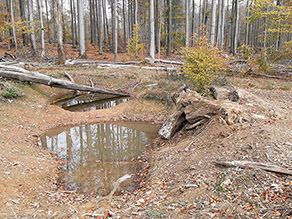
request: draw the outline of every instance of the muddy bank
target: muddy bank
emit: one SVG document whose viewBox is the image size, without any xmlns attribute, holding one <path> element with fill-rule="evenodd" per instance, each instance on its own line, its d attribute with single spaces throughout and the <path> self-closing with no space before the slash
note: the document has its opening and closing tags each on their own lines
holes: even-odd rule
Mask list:
<svg viewBox="0 0 292 219">
<path fill-rule="evenodd" d="M 275 90 L 271 93 L 264 90 L 241 90 L 239 103 L 244 109 L 249 118 L 245 122 L 228 126 L 220 123 L 210 123 L 203 129 L 177 132 L 170 140 L 157 139 L 155 147 L 143 155 L 144 169 L 139 173 L 141 189 L 130 192 L 125 192 L 113 197 L 109 204 L 106 199 L 97 203 L 98 197 L 93 194 L 78 194 L 66 190 L 57 180 L 62 163 L 54 154 L 37 146 L 37 137 L 51 128 L 92 123 L 127 120 L 161 123 L 170 115 L 172 109 L 156 100 L 147 100 L 140 98 L 145 90 L 150 89 L 149 84 L 157 89 L 172 89 L 174 85 L 166 83 L 162 73 L 155 76 L 151 71 L 146 77 L 144 73 L 123 73 L 111 72 L 115 77 L 139 79 L 142 85 L 134 89 L 134 98 L 113 108 L 84 112 L 68 112 L 56 106 L 48 105 L 47 98 L 63 91 L 46 87 L 19 83 L 14 84 L 25 93 L 23 97 L 9 101 L 0 101 L 0 137 L 1 141 L 0 164 L 1 171 L 0 194 L 0 218 L 26 217 L 47 218 L 61 217 L 74 218 L 104 217 L 123 218 L 186 218 L 267 217 L 288 217 L 291 213 L 291 176 L 282 175 L 249 169 L 220 168 L 214 165 L 213 161 L 222 158 L 234 160 L 247 160 L 278 165 L 286 168 L 291 167 L 292 123 L 291 116 L 292 93 Z M 115 86 L 104 71 L 95 76 L 100 79 L 104 86 Z M 81 75 L 76 81 L 87 81 L 87 76 Z M 121 86 L 121 79 L 117 86 Z"/>
</svg>

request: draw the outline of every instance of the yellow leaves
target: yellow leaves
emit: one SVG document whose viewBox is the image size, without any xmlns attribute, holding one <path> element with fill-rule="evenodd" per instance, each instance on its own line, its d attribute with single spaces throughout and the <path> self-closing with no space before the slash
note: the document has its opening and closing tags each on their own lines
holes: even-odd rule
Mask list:
<svg viewBox="0 0 292 219">
<path fill-rule="evenodd" d="M 195 47 L 185 49 L 185 55 L 184 70 L 186 77 L 190 79 L 197 87 L 197 91 L 201 93 L 206 93 L 208 85 L 214 80 L 216 79 L 219 74 L 225 70 L 225 64 L 226 60 L 220 56 L 220 52 L 218 48 L 212 46 L 208 43 L 208 39 L 204 36 L 200 36 L 195 42 Z"/>
</svg>

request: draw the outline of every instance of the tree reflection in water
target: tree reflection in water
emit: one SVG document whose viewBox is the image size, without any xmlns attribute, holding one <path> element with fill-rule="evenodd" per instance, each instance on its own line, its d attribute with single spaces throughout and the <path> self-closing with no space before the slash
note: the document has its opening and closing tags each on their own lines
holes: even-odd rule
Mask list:
<svg viewBox="0 0 292 219">
<path fill-rule="evenodd" d="M 150 143 L 152 138 L 155 137 L 158 129 L 157 126 L 146 124 L 127 123 L 121 125 L 104 123 L 106 124 L 97 124 L 85 125 L 77 127 L 73 127 L 66 130 L 56 130 L 48 133 L 40 138 L 40 144 L 55 152 L 61 159 L 65 160 L 63 167 L 64 175 L 62 179 L 68 183 L 69 187 L 72 187 L 79 192 L 89 193 L 93 192 L 102 195 L 106 195 L 112 190 L 112 186 L 115 181 L 126 174 L 135 174 L 140 167 L 140 163 L 135 159 L 145 150 L 145 146 Z M 131 189 L 134 183 L 129 181 L 121 185 L 122 189 Z"/>
</svg>

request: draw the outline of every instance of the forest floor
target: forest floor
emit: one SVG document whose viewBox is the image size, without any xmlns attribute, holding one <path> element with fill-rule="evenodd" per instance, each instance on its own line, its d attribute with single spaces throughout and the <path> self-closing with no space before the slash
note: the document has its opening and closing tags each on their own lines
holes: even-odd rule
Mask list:
<svg viewBox="0 0 292 219">
<path fill-rule="evenodd" d="M 63 77 L 64 71 L 68 72 L 78 83 L 89 84 L 90 77 L 97 87 L 116 88 L 124 87 L 134 98 L 113 108 L 83 112 L 69 112 L 49 103 L 53 97 L 69 92 L 63 90 L 40 85 L 0 80 L 1 94 L 9 87 L 13 87 L 24 96 L 12 99 L 0 99 L 0 218 L 7 218 L 160 218 L 292 218 L 292 176 L 283 175 L 260 170 L 218 167 L 214 163 L 217 159 L 248 160 L 291 168 L 292 164 L 292 84 L 290 80 L 280 80 L 245 77 L 228 77 L 226 84 L 232 84 L 239 91 L 240 97 L 238 104 L 244 108 L 245 119 L 243 123 L 231 125 L 211 124 L 200 132 L 196 131 L 180 131 L 170 140 L 156 139 L 151 150 L 145 151 L 145 166 L 139 174 L 139 188 L 131 192 L 122 192 L 109 203 L 105 200 L 97 203 L 97 197 L 93 194 L 79 194 L 66 190 L 58 181 L 61 163 L 56 156 L 48 150 L 38 146 L 38 137 L 46 131 L 55 127 L 114 121 L 142 121 L 162 124 L 175 108 L 169 104 L 169 94 L 176 91 L 185 81 L 173 79 L 167 72 L 133 68 L 121 69 L 99 69 L 91 65 L 81 66 L 30 66 L 30 70 L 36 71 L 59 78 Z M 151 96 L 151 100 L 142 98 L 145 93 Z"/>
</svg>

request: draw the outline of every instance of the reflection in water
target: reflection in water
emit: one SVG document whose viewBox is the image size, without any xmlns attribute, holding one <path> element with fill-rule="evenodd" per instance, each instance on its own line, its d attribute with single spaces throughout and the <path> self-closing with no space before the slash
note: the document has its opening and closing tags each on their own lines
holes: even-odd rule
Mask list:
<svg viewBox="0 0 292 219">
<path fill-rule="evenodd" d="M 81 95 L 83 96 L 79 96 L 72 98 L 57 102 L 56 104 L 64 109 L 75 112 L 86 111 L 96 110 L 100 109 L 104 109 L 114 107 L 119 104 L 125 102 L 126 102 L 130 99 L 126 98 L 107 98 L 100 95 L 100 96 L 89 98 L 88 96 L 85 96 Z"/>
<path fill-rule="evenodd" d="M 130 124 L 127 128 L 125 125 L 109 124 L 98 124 L 86 125 L 75 127 L 65 130 L 53 131 L 40 138 L 40 144 L 55 152 L 61 159 L 65 160 L 63 167 L 64 175 L 62 179 L 67 182 L 69 187 L 78 191 L 88 193 L 93 192 L 102 195 L 106 195 L 112 190 L 112 186 L 115 181 L 126 174 L 135 174 L 140 167 L 139 162 L 135 159 L 145 150 L 145 146 L 151 142 L 151 138 L 155 136 L 157 132 L 157 126 L 139 123 L 134 125 Z M 123 189 L 130 189 L 133 184 L 129 181 L 120 185 Z M 140 129 L 129 128 L 134 126 Z"/>
</svg>

